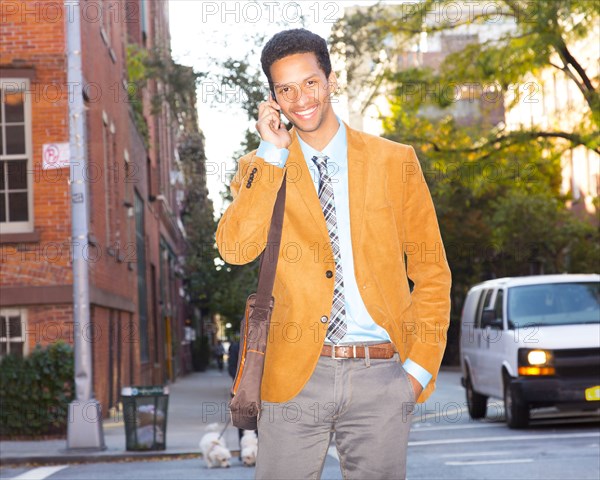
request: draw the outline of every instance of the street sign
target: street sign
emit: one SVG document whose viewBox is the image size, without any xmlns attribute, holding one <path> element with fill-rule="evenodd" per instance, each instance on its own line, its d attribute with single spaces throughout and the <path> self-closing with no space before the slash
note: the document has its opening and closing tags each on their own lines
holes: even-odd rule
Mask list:
<svg viewBox="0 0 600 480">
<path fill-rule="evenodd" d="M 69 158 L 70 154 L 69 143 L 55 143 L 43 144 L 43 164 L 42 166 L 44 170 L 69 167 Z"/>
</svg>

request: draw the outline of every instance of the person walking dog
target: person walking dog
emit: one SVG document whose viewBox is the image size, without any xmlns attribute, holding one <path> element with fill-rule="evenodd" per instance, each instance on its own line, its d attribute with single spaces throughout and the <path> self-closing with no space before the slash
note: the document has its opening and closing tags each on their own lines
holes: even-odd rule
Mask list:
<svg viewBox="0 0 600 480">
<path fill-rule="evenodd" d="M 431 396 L 444 352 L 449 321 L 451 277 L 432 200 L 413 147 L 373 136 L 349 127 L 335 115 L 331 102 L 338 85 L 325 40 L 303 28 L 276 33 L 264 46 L 260 60 L 269 85 L 270 97 L 259 106 L 257 129 L 262 140 L 258 149 L 242 156 L 231 185 L 233 200 L 219 221 L 216 246 L 226 263 L 246 264 L 268 249 L 266 242 L 276 196 L 286 173 L 287 190 L 280 253 L 273 293 L 274 302 L 261 387 L 261 411 L 258 422 L 259 438 L 256 479 L 295 479 L 320 478 L 333 432 L 344 479 L 405 479 L 408 436 L 415 405 Z M 281 114 L 294 126 L 286 130 Z"/>
</svg>

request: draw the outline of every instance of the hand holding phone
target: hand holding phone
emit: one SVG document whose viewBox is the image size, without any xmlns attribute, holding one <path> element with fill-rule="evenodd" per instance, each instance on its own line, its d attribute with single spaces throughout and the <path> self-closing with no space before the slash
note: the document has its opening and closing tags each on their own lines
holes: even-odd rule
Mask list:
<svg viewBox="0 0 600 480">
<path fill-rule="evenodd" d="M 281 108 L 270 92 L 268 101 L 259 104 L 259 110 L 258 119 L 256 126 L 262 140 L 272 143 L 278 148 L 287 148 L 291 143 L 291 136 L 281 121 L 280 115 Z"/>
</svg>

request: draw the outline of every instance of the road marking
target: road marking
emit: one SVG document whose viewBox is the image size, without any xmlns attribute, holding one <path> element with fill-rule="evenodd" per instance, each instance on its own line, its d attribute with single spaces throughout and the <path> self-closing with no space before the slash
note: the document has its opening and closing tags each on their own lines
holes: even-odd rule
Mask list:
<svg viewBox="0 0 600 480">
<path fill-rule="evenodd" d="M 429 427 L 425 426 L 421 427 L 417 427 L 414 425 L 410 432 L 426 432 L 438 430 L 444 430 L 465 429 L 480 428 L 501 427 L 506 428 L 506 423 L 478 423 L 480 424 L 464 425 L 458 425 Z"/>
<path fill-rule="evenodd" d="M 59 466 L 55 466 L 41 467 L 30 470 L 18 476 L 13 478 L 12 480 L 43 480 L 60 471 L 68 467 L 68 465 L 61 465 Z"/>
<path fill-rule="evenodd" d="M 558 434 L 536 435 L 509 436 L 487 437 L 475 437 L 451 439 L 442 440 L 420 441 L 408 442 L 408 446 L 440 445 L 445 444 L 474 443 L 500 441 L 540 440 L 553 439 L 578 438 L 589 437 L 596 437 L 600 436 L 600 433 L 577 433 L 573 434 Z"/>
<path fill-rule="evenodd" d="M 432 431 L 436 430 L 480 428 L 495 427 L 506 427 L 505 421 L 495 421 L 491 418 L 474 423 L 465 425 L 461 424 L 431 427 L 425 426 L 433 423 L 425 421 L 429 418 L 437 417 L 438 423 L 446 422 L 446 424 L 454 422 L 445 417 L 458 413 L 457 409 L 441 413 L 433 413 L 421 416 L 414 416 L 412 422 L 412 432 L 421 431 Z M 597 417 L 590 416 L 580 417 L 557 417 L 553 413 L 543 415 L 553 415 L 551 416 L 531 416 L 534 422 L 533 426 L 544 426 L 554 424 L 560 425 L 569 424 L 585 424 L 598 421 Z"/>
<path fill-rule="evenodd" d="M 454 453 L 442 454 L 441 457 L 462 457 L 483 456 L 506 455 L 514 453 L 515 452 L 508 451 L 504 451 L 500 452 L 496 451 L 490 451 L 488 452 L 484 452 L 462 453 Z"/>
<path fill-rule="evenodd" d="M 334 445 L 330 445 L 327 453 L 329 456 L 333 458 L 339 462 L 339 458 L 336 447 Z"/>
<path fill-rule="evenodd" d="M 464 461 L 458 461 L 452 462 L 454 461 L 445 462 L 445 465 L 455 466 L 472 465 L 484 465 L 497 464 L 520 463 L 529 463 L 535 461 L 529 457 L 524 459 L 514 459 L 500 460 Z"/>
</svg>

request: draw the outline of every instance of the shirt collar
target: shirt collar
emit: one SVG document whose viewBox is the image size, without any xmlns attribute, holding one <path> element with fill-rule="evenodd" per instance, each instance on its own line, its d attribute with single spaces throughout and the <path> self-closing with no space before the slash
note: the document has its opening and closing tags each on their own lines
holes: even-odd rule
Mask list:
<svg viewBox="0 0 600 480">
<path fill-rule="evenodd" d="M 339 123 L 339 127 L 336 133 L 329 143 L 324 147 L 322 151 L 319 151 L 309 145 L 301 139 L 299 135 L 297 137 L 301 147 L 304 156 L 307 161 L 309 161 L 315 156 L 321 156 L 325 155 L 330 158 L 339 159 L 340 152 L 343 152 L 346 148 L 346 129 L 344 124 L 337 115 L 336 117 Z"/>
</svg>

